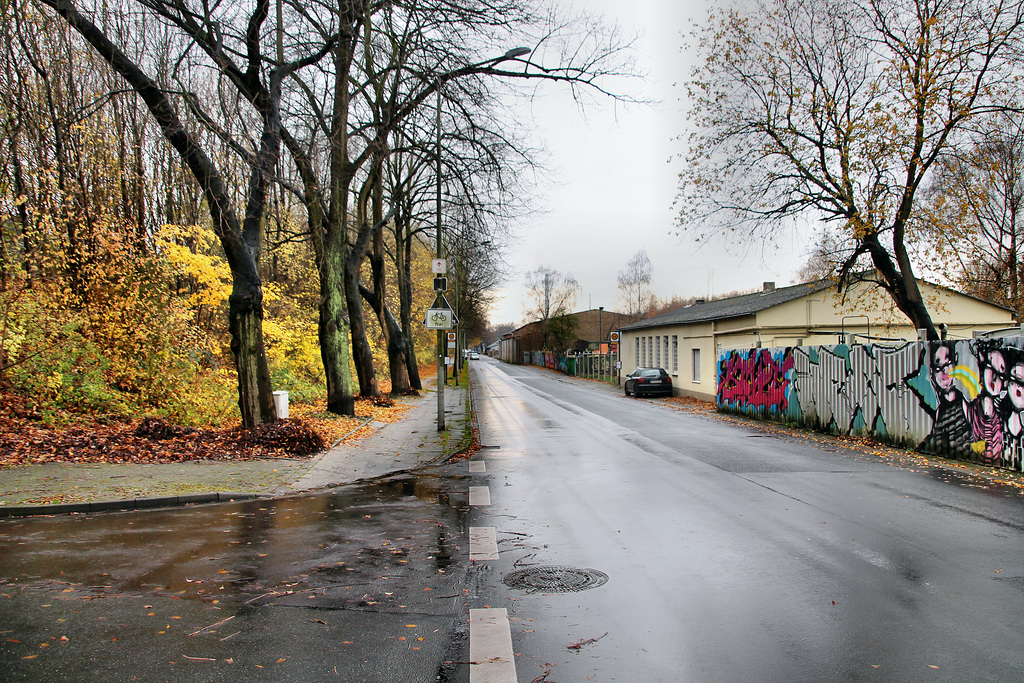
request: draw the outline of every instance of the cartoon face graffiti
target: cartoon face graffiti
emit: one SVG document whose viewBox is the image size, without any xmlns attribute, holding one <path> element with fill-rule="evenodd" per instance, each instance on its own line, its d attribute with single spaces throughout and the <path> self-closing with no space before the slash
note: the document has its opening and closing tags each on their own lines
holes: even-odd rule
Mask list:
<svg viewBox="0 0 1024 683">
<path fill-rule="evenodd" d="M 942 396 L 939 399 L 951 400 L 955 398 L 949 393 L 955 390 L 952 372 L 956 364 L 956 356 L 953 347 L 948 345 L 940 345 L 934 351 L 931 364 L 932 374 L 932 380 Z"/>
<path fill-rule="evenodd" d="M 1003 395 L 1006 383 L 1006 361 L 1002 351 L 995 349 L 979 356 L 979 362 L 982 372 L 982 387 L 987 394 L 994 397 Z"/>
<path fill-rule="evenodd" d="M 1011 407 L 1011 412 L 1007 420 L 1008 431 L 1015 437 L 1019 439 L 1024 435 L 1024 358 L 1017 361 L 1011 368 L 1007 377 L 1007 393 Z"/>
<path fill-rule="evenodd" d="M 1019 411 L 1024 411 L 1024 359 L 1013 366 L 1008 375 L 1008 396 L 1015 409 Z"/>
<path fill-rule="evenodd" d="M 984 462 L 992 462 L 1003 457 L 1004 451 L 1004 423 L 1006 396 L 1005 392 L 1006 376 L 1006 361 L 1003 351 L 997 348 L 987 348 L 979 345 L 977 352 L 977 359 L 980 372 L 980 393 L 968 407 L 973 439 L 972 447 Z"/>
<path fill-rule="evenodd" d="M 953 375 L 957 362 L 956 352 L 952 343 L 941 342 L 933 348 L 930 366 L 931 370 L 931 380 L 936 390 L 937 398 L 933 420 L 932 430 L 919 447 L 923 450 L 944 455 L 954 455 L 967 449 L 972 440 L 972 430 L 967 418 L 967 405 Z"/>
</svg>

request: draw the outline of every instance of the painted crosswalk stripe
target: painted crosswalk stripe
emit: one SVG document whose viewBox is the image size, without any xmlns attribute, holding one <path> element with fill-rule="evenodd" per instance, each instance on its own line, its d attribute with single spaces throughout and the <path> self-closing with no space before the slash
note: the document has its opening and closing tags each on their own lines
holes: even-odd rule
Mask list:
<svg viewBox="0 0 1024 683">
<path fill-rule="evenodd" d="M 469 473 L 482 473 L 486 472 L 486 463 L 483 461 L 469 461 Z"/>
<path fill-rule="evenodd" d="M 496 531 L 494 527 L 469 527 L 470 561 L 499 560 L 496 536 Z"/>
<path fill-rule="evenodd" d="M 487 486 L 469 486 L 469 504 L 472 506 L 486 506 L 491 504 L 490 500 L 489 487 Z"/>
<path fill-rule="evenodd" d="M 471 609 L 469 619 L 470 655 L 470 683 L 517 683 L 516 670 L 507 610 L 503 608 L 487 608 L 485 609 Z"/>
</svg>

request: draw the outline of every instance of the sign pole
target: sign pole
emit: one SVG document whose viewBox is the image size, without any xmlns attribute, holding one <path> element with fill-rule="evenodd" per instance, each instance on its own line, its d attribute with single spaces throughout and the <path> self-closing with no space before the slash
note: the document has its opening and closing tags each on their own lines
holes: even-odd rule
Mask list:
<svg viewBox="0 0 1024 683">
<path fill-rule="evenodd" d="M 441 208 L 441 83 L 437 82 L 436 103 L 435 138 L 436 212 L 435 222 L 436 240 L 436 259 L 443 259 L 442 242 Z M 438 358 L 436 391 L 437 389 L 437 431 L 445 431 L 445 417 L 444 408 L 445 402 L 444 393 L 446 381 L 446 369 L 444 364 L 445 350 L 444 346 L 445 334 L 440 328 L 437 332 L 437 350 Z"/>
</svg>

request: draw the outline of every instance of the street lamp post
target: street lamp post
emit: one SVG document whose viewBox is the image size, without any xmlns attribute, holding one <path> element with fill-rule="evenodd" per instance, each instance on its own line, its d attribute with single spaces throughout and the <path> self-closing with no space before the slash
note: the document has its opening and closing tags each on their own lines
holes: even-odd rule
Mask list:
<svg viewBox="0 0 1024 683">
<path fill-rule="evenodd" d="M 436 258 L 443 259 L 443 251 L 441 213 L 441 90 L 442 83 L 439 78 L 437 85 L 435 115 L 435 162 L 436 190 L 435 225 L 436 235 Z M 446 371 L 445 364 L 446 350 L 445 345 L 446 335 L 444 330 L 438 330 L 437 337 L 437 430 L 442 431 L 446 429 L 444 408 L 445 400 Z M 500 57 L 480 63 L 479 65 L 491 63 L 495 65 L 503 61 L 520 57 L 530 54 L 531 49 L 523 47 L 509 49 Z M 456 349 L 457 355 L 460 349 Z"/>
<path fill-rule="evenodd" d="M 436 257 L 439 259 L 443 258 L 443 251 L 441 217 L 441 89 L 439 84 L 436 95 L 435 143 L 436 207 L 435 223 L 436 239 Z M 445 431 L 444 390 L 446 379 L 446 372 L 444 364 L 445 354 L 445 331 L 438 329 L 437 334 L 437 353 L 438 357 L 437 374 L 437 431 Z"/>
</svg>

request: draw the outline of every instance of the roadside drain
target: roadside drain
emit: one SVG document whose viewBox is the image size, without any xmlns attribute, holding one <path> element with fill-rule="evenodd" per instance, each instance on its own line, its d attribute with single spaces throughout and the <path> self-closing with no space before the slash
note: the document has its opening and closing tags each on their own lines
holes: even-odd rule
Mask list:
<svg viewBox="0 0 1024 683">
<path fill-rule="evenodd" d="M 607 574 L 594 569 L 559 566 L 537 566 L 514 571 L 508 574 L 502 580 L 507 586 L 534 592 L 554 592 L 563 593 L 580 591 L 598 587 L 605 584 L 609 578 Z"/>
</svg>

